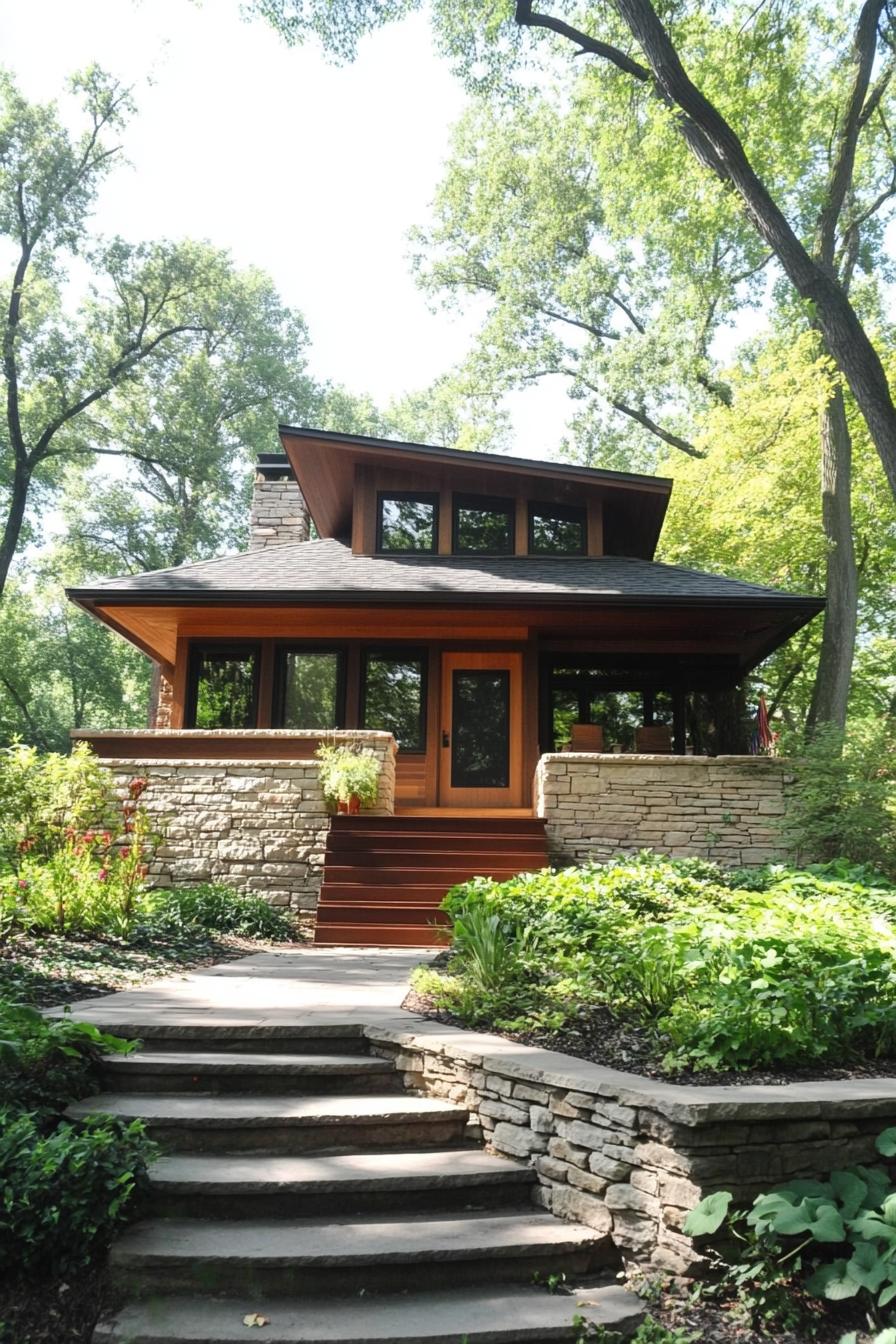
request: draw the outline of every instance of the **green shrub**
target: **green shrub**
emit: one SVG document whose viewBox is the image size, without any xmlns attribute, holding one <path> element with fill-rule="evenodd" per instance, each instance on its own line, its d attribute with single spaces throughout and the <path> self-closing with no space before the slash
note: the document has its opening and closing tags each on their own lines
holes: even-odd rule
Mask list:
<svg viewBox="0 0 896 1344">
<path fill-rule="evenodd" d="M 136 1044 L 101 1031 L 89 1023 L 73 1021 L 68 1014 L 60 1018 L 47 1018 L 30 1006 L 0 1001 L 0 1094 L 13 1100 L 18 1109 L 60 1113 L 71 1100 L 95 1092 L 97 1083 L 96 1064 L 103 1053 L 128 1053 Z"/>
<path fill-rule="evenodd" d="M 371 749 L 353 745 L 334 745 L 325 743 L 319 746 L 316 752 L 320 780 L 325 799 L 329 806 L 334 807 L 340 804 L 349 804 L 352 798 L 357 798 L 361 806 L 373 806 L 377 801 L 381 764 L 379 758 Z"/>
<path fill-rule="evenodd" d="M 796 778 L 784 825 L 784 837 L 796 859 L 843 859 L 876 868 L 896 879 L 896 720 L 890 719 L 852 723 L 847 735 L 830 726 L 821 729 L 808 744 L 794 744 L 789 753 Z"/>
<path fill-rule="evenodd" d="M 47 1135 L 33 1114 L 0 1111 L 0 1273 L 24 1273 L 42 1281 L 83 1270 L 110 1241 L 117 1227 L 125 1220 L 132 1197 L 145 1180 L 147 1164 L 155 1155 L 155 1148 L 146 1138 L 141 1121 L 126 1123 L 112 1117 L 94 1116 L 79 1125 L 64 1123 Z"/>
<path fill-rule="evenodd" d="M 848 1053 L 889 1054 L 896 1046 L 896 889 L 881 884 L 872 888 L 825 873 L 777 867 L 759 875 L 751 890 L 736 886 L 716 866 L 695 860 L 669 860 L 646 854 L 604 865 L 524 875 L 503 883 L 479 878 L 451 890 L 444 903 L 457 934 L 455 954 L 446 977 L 427 976 L 425 989 L 471 1024 L 489 1023 L 503 1029 L 561 1028 L 597 1004 L 650 1031 L 664 1046 L 668 1068 L 742 1069 L 841 1058 Z"/>
<path fill-rule="evenodd" d="M 719 1256 L 723 1288 L 734 1294 L 752 1320 L 766 1324 L 797 1324 L 793 1280 L 814 1298 L 831 1302 L 855 1301 L 876 1332 L 873 1344 L 896 1344 L 896 1187 L 889 1172 L 880 1167 L 861 1166 L 832 1172 L 826 1181 L 797 1180 L 756 1198 L 750 1210 L 731 1212 L 732 1194 L 723 1191 L 704 1198 L 691 1212 L 683 1225 L 687 1236 L 713 1236 L 726 1225 L 727 1260 Z M 896 1156 L 896 1128 L 879 1135 L 876 1147 L 886 1157 Z M 841 1344 L 856 1344 L 856 1332 L 842 1336 Z"/>
<path fill-rule="evenodd" d="M 208 931 L 276 941 L 291 941 L 296 934 L 288 917 L 261 897 L 237 892 L 224 884 L 201 884 L 196 886 L 154 892 L 151 897 L 148 918 L 148 927 L 173 932 L 189 928 L 199 928 Z"/>
<path fill-rule="evenodd" d="M 126 936 L 139 918 L 145 898 L 148 853 L 154 839 L 142 800 L 148 782 L 144 777 L 131 779 L 124 799 L 117 796 L 111 776 L 83 745 L 77 746 L 71 756 L 40 755 L 32 748 L 16 747 L 0 751 L 0 936 L 5 937 L 15 928 L 63 933 L 109 933 Z"/>
</svg>

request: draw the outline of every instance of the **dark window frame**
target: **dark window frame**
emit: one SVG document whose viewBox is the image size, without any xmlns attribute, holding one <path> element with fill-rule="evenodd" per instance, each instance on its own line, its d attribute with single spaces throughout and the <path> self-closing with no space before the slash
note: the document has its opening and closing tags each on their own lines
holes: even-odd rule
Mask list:
<svg viewBox="0 0 896 1344">
<path fill-rule="evenodd" d="M 404 755 L 426 755 L 429 693 L 429 650 L 421 646 L 385 645 L 376 644 L 362 647 L 360 657 L 360 678 L 358 708 L 359 730 L 382 731 L 375 729 L 367 729 L 366 723 L 367 695 L 367 678 L 368 664 L 371 657 L 399 661 L 419 661 L 421 668 L 421 680 L 419 730 L 419 741 L 413 747 L 399 746 L 399 751 Z"/>
<path fill-rule="evenodd" d="M 254 659 L 252 693 L 252 722 L 242 731 L 249 731 L 258 727 L 260 682 L 262 657 L 262 645 L 260 640 L 191 640 L 189 648 L 187 686 L 184 720 L 184 727 L 195 729 L 198 704 L 199 676 L 203 659 L 211 655 L 234 658 L 241 656 Z"/>
<path fill-rule="evenodd" d="M 528 517 L 527 542 L 529 554 L 541 558 L 579 556 L 587 555 L 588 543 L 587 508 L 583 506 L 533 501 L 528 502 Z M 559 521 L 579 523 L 581 530 L 582 544 L 574 550 L 546 550 L 536 549 L 534 543 L 534 521 L 538 516 Z"/>
<path fill-rule="evenodd" d="M 324 643 L 316 641 L 306 643 L 299 641 L 277 641 L 274 646 L 274 655 L 271 718 L 272 726 L 276 728 L 290 727 L 285 724 L 286 662 L 289 653 L 337 654 L 336 704 L 336 729 L 344 729 L 346 724 L 347 680 L 348 653 L 344 645 Z M 320 728 L 294 731 L 333 731 L 333 729 Z"/>
<path fill-rule="evenodd" d="M 455 493 L 452 498 L 452 528 L 451 545 L 453 554 L 496 557 L 513 556 L 516 552 L 516 500 L 508 497 L 482 496 L 473 494 Z M 508 521 L 508 545 L 506 549 L 498 550 L 481 550 L 470 548 L 461 548 L 459 544 L 459 513 L 460 509 L 504 514 Z"/>
<path fill-rule="evenodd" d="M 440 496 L 438 492 L 406 490 L 385 490 L 377 492 L 376 531 L 376 553 L 387 555 L 433 555 L 438 553 L 440 525 Z M 430 547 L 410 549 L 392 549 L 383 547 L 383 505 L 386 500 L 407 501 L 432 505 L 433 509 L 433 542 Z"/>
</svg>

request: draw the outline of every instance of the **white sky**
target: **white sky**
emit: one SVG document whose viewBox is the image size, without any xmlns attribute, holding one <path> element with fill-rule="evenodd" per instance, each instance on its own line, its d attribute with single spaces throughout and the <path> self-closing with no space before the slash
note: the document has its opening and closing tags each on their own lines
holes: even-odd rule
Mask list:
<svg viewBox="0 0 896 1344">
<path fill-rule="evenodd" d="M 331 66 L 315 45 L 291 50 L 262 22 L 240 20 L 237 0 L 0 0 L 0 63 L 12 68 L 27 97 L 45 100 L 60 96 L 67 75 L 94 60 L 135 87 L 138 112 L 123 139 L 129 165 L 119 166 L 103 188 L 94 222 L 99 231 L 132 239 L 201 237 L 230 250 L 239 265 L 257 264 L 271 274 L 284 300 L 302 311 L 310 327 L 312 372 L 373 396 L 378 403 L 425 386 L 464 355 L 473 324 L 431 311 L 409 274 L 406 235 L 411 225 L 424 223 L 448 150 L 449 129 L 465 105 L 463 91 L 431 47 L 426 19 L 420 15 L 366 39 L 354 65 Z M 516 400 L 517 451 L 548 457 L 561 437 L 569 404 L 559 387 Z"/>
</svg>

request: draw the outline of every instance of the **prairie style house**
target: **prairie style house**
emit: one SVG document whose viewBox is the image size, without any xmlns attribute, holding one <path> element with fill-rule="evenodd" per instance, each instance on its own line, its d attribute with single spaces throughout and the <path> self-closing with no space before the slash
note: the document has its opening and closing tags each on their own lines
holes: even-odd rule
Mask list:
<svg viewBox="0 0 896 1344">
<path fill-rule="evenodd" d="M 266 454 L 258 464 L 250 551 L 156 572 L 113 578 L 70 591 L 71 598 L 149 655 L 161 670 L 160 708 L 154 728 L 141 733 L 87 734 L 99 754 L 119 760 L 307 760 L 319 735 L 336 730 L 392 734 L 397 745 L 392 811 L 395 818 L 533 818 L 533 785 L 539 761 L 567 749 L 599 762 L 624 751 L 671 759 L 689 754 L 686 694 L 731 687 L 822 609 L 823 601 L 654 561 L 671 487 L 667 479 L 303 429 L 283 427 L 283 454 Z"/>
</svg>

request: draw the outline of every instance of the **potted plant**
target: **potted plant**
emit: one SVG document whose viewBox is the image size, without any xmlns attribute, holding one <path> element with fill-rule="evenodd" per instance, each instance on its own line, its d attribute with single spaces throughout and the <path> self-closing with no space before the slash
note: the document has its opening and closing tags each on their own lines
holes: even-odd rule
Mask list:
<svg viewBox="0 0 896 1344">
<path fill-rule="evenodd" d="M 357 814 L 363 806 L 373 806 L 377 799 L 381 762 L 372 750 L 354 745 L 337 745 L 321 744 L 316 751 L 320 779 L 325 799 L 329 806 L 342 813 Z"/>
</svg>

